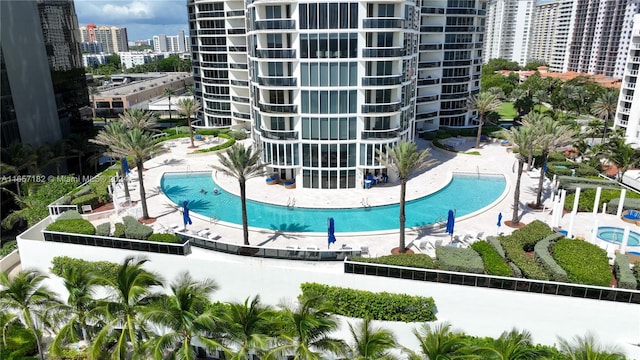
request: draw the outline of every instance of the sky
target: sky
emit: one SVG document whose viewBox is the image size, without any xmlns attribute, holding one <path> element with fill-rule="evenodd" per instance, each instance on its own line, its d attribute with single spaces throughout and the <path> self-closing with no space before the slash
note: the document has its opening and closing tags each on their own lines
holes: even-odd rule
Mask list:
<svg viewBox="0 0 640 360">
<path fill-rule="evenodd" d="M 111 26 L 126 27 L 129 41 L 150 39 L 155 35 L 163 34 L 175 36 L 179 30 L 184 30 L 188 36 L 188 24 L 186 4 L 186 0 L 75 0 L 75 8 L 80 26 L 85 26 L 89 23 L 93 23 L 97 26 L 107 25 Z"/>
</svg>

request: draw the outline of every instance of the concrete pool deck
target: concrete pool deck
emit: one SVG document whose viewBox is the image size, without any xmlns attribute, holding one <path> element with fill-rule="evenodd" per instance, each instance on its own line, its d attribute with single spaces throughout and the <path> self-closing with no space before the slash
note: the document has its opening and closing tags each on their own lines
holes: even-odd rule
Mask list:
<svg viewBox="0 0 640 360">
<path fill-rule="evenodd" d="M 475 138 L 459 138 L 459 148 L 478 151 L 481 155 L 457 154 L 432 147 L 430 142 L 420 139 L 416 140 L 420 149 L 431 148 L 432 157 L 439 162 L 408 181 L 407 187 L 407 200 L 423 197 L 446 186 L 455 172 L 489 174 L 503 174 L 506 179 L 506 189 L 502 196 L 491 205 L 475 213 L 456 219 L 455 233 L 464 236 L 470 233 L 473 237 L 482 232 L 484 236 L 511 232 L 515 229 L 503 225 L 498 230 L 497 221 L 498 213 L 502 212 L 504 221 L 511 219 L 514 188 L 517 164 L 515 157 L 497 142 L 486 143 L 479 149 L 472 149 Z M 169 200 L 160 190 L 161 178 L 165 172 L 188 172 L 211 171 L 220 190 L 239 195 L 239 187 L 236 179 L 213 171 L 211 165 L 219 163 L 217 153 L 190 154 L 194 150 L 187 148 L 191 145 L 179 139 L 166 142 L 170 145 L 169 151 L 146 162 L 144 176 L 149 215 L 165 226 L 176 225 L 181 229 L 183 222 L 179 207 Z M 335 207 L 363 207 L 363 203 L 373 206 L 399 202 L 399 183 L 394 181 L 367 189 L 359 188 L 344 190 L 287 189 L 281 185 L 266 185 L 265 176 L 247 180 L 247 199 L 285 206 L 292 201 L 296 207 L 330 208 Z M 249 240 L 252 245 L 282 248 L 292 246 L 325 248 L 328 240 L 325 233 L 289 233 L 277 230 L 250 228 Z M 392 248 L 398 246 L 399 230 L 358 233 L 340 233 L 339 223 L 350 219 L 336 218 L 337 243 L 331 247 L 338 248 L 344 244 L 356 249 L 366 245 L 372 257 L 389 254 Z M 538 182 L 537 172 L 523 172 L 521 183 L 520 207 L 521 221 L 527 223 L 537 220 L 550 221 L 549 211 L 534 211 L 524 205 L 534 201 Z M 194 230 L 208 229 L 220 235 L 220 242 L 243 243 L 241 225 L 222 222 L 191 212 L 193 223 L 187 229 Z M 419 242 L 426 241 L 433 243 L 439 240 L 444 244 L 451 241 L 442 224 L 418 229 L 406 229 L 406 244 L 416 252 L 422 252 L 434 256 L 433 248 L 419 249 Z M 574 222 L 574 234 L 589 239 L 593 221 L 592 215 L 579 213 Z M 628 225 L 615 216 L 598 214 L 598 226 L 621 226 Z M 550 207 L 550 182 L 545 180 L 544 203 Z M 127 211 L 120 211 L 119 215 L 113 215 L 109 220 L 114 223 L 120 221 Z M 569 214 L 561 219 L 561 228 L 569 227 Z M 132 201 L 140 200 L 137 187 L 131 191 Z M 197 141 L 200 149 L 212 145 Z M 119 202 L 124 201 L 123 192 L 118 190 Z M 250 144 L 250 140 L 245 140 L 245 144 Z M 140 215 L 135 210 L 132 215 Z M 210 192 L 214 189 L 204 189 Z"/>
</svg>

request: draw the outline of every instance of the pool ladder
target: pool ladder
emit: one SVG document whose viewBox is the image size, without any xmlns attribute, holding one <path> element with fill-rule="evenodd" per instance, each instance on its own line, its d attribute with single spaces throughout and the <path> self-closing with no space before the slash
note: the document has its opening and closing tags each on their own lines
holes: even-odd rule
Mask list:
<svg viewBox="0 0 640 360">
<path fill-rule="evenodd" d="M 287 207 L 291 209 L 295 207 L 295 197 L 289 197 L 287 203 Z"/>
<path fill-rule="evenodd" d="M 361 203 L 364 206 L 362 207 L 368 208 L 372 206 L 369 203 L 368 198 L 362 198 Z"/>
</svg>

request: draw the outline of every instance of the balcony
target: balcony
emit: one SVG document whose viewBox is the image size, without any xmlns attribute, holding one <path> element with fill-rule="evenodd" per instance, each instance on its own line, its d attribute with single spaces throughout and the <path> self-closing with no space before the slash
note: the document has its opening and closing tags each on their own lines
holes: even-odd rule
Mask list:
<svg viewBox="0 0 640 360">
<path fill-rule="evenodd" d="M 622 87 L 624 87 L 630 89 L 635 89 L 636 85 L 636 83 L 627 83 L 627 84 Z"/>
<path fill-rule="evenodd" d="M 443 46 L 442 44 L 420 44 L 419 46 L 419 50 L 428 50 L 426 51 L 433 50 L 440 50 L 444 47 Z"/>
<path fill-rule="evenodd" d="M 377 58 L 398 57 L 402 57 L 404 48 L 398 47 L 392 48 L 363 48 L 363 58 Z"/>
<path fill-rule="evenodd" d="M 392 75 L 394 76 L 366 76 L 362 78 L 362 86 L 384 86 L 397 85 L 401 84 L 402 76 Z"/>
<path fill-rule="evenodd" d="M 427 32 L 443 32 L 444 28 L 443 26 L 421 26 L 419 31 L 424 33 Z"/>
<path fill-rule="evenodd" d="M 420 12 L 423 14 L 445 14 L 445 10 L 444 8 L 426 7 L 422 7 Z"/>
<path fill-rule="evenodd" d="M 249 86 L 249 82 L 248 81 L 240 80 L 230 80 L 230 84 L 236 86 L 248 87 Z"/>
<path fill-rule="evenodd" d="M 260 111 L 270 113 L 280 113 L 293 114 L 297 114 L 297 106 L 295 105 L 281 104 L 266 104 L 260 103 L 259 106 Z"/>
<path fill-rule="evenodd" d="M 420 113 L 416 114 L 416 120 L 424 120 L 436 118 L 438 115 L 438 111 L 434 111 L 432 112 L 424 113 Z"/>
<path fill-rule="evenodd" d="M 366 104 L 362 105 L 362 113 L 387 113 L 396 112 L 401 109 L 401 104 L 399 101 L 394 103 L 382 104 Z"/>
<path fill-rule="evenodd" d="M 440 79 L 434 78 L 436 79 L 419 79 L 417 82 L 417 86 L 422 86 L 435 85 L 440 83 Z"/>
<path fill-rule="evenodd" d="M 247 64 L 239 63 L 229 63 L 229 68 L 232 69 L 248 69 L 248 65 Z"/>
<path fill-rule="evenodd" d="M 445 44 L 444 47 L 447 50 L 455 50 L 468 49 L 472 49 L 474 48 L 474 44 L 472 43 L 454 43 L 450 44 Z"/>
<path fill-rule="evenodd" d="M 630 108 L 620 108 L 618 111 L 619 113 L 624 114 L 630 114 Z"/>
<path fill-rule="evenodd" d="M 361 132 L 361 139 L 365 140 L 368 139 L 390 139 L 399 137 L 400 128 L 393 128 L 395 129 L 375 130 L 376 129 L 370 130 L 366 130 Z"/>
<path fill-rule="evenodd" d="M 631 62 L 636 63 L 640 63 L 640 57 L 632 57 L 630 61 Z"/>
<path fill-rule="evenodd" d="M 290 130 L 272 130 L 261 128 L 260 131 L 263 138 L 274 140 L 298 140 L 298 132 Z"/>
<path fill-rule="evenodd" d="M 457 60 L 453 61 L 443 61 L 442 64 L 443 67 L 454 67 L 467 66 L 471 65 L 471 60 Z"/>
<path fill-rule="evenodd" d="M 246 30 L 243 28 L 235 28 L 233 29 L 228 29 L 227 32 L 228 35 L 246 35 Z"/>
<path fill-rule="evenodd" d="M 228 49 L 229 52 L 231 52 L 246 53 L 247 51 L 247 47 L 245 46 L 229 46 Z"/>
<path fill-rule="evenodd" d="M 448 8 L 447 11 L 447 15 L 474 15 L 478 12 L 477 11 L 476 9 L 470 9 L 452 8 Z"/>
<path fill-rule="evenodd" d="M 473 26 L 447 26 L 445 30 L 445 32 L 449 33 L 452 32 L 461 32 L 465 33 L 474 32 L 476 31 L 476 28 Z"/>
<path fill-rule="evenodd" d="M 633 76 L 637 76 L 638 74 L 638 70 L 629 70 L 627 73 L 627 75 Z"/>
<path fill-rule="evenodd" d="M 416 97 L 416 102 L 419 103 L 429 102 L 438 101 L 439 97 L 439 95 L 435 94 L 433 95 L 431 95 L 421 96 L 417 98 Z"/>
<path fill-rule="evenodd" d="M 418 67 L 419 69 L 426 68 L 436 68 L 441 66 L 441 62 L 439 61 L 421 61 L 418 63 Z"/>
<path fill-rule="evenodd" d="M 245 97 L 233 96 L 231 98 L 233 102 L 235 102 L 249 104 L 250 101 L 249 98 Z"/>
<path fill-rule="evenodd" d="M 404 23 L 404 19 L 396 18 L 376 18 L 372 19 L 363 19 L 363 28 L 368 29 L 402 29 Z"/>
<path fill-rule="evenodd" d="M 255 52 L 257 57 L 263 59 L 295 59 L 296 55 L 296 49 L 257 49 Z"/>
<path fill-rule="evenodd" d="M 275 77 L 264 77 L 258 76 L 258 83 L 263 86 L 284 87 L 297 86 L 297 77 L 285 77 L 281 76 Z"/>
<path fill-rule="evenodd" d="M 454 77 L 452 78 L 443 78 L 442 81 L 443 85 L 445 83 L 461 83 L 468 82 L 470 79 L 470 77 Z"/>
<path fill-rule="evenodd" d="M 254 26 L 255 30 L 295 30 L 295 21 L 290 19 L 271 19 L 269 20 L 257 20 Z"/>
<path fill-rule="evenodd" d="M 232 113 L 233 117 L 240 119 L 246 120 L 250 120 L 250 115 L 246 113 L 242 113 L 234 112 Z"/>
<path fill-rule="evenodd" d="M 226 16 L 229 17 L 244 17 L 245 15 L 245 14 L 244 10 L 230 10 L 232 11 L 227 11 Z"/>
</svg>

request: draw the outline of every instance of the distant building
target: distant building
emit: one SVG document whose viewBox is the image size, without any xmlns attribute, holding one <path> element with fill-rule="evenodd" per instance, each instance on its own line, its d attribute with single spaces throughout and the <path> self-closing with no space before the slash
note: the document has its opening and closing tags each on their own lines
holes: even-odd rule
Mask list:
<svg viewBox="0 0 640 360">
<path fill-rule="evenodd" d="M 102 43 L 104 52 L 111 54 L 121 52 L 128 52 L 128 46 L 127 29 L 114 26 L 101 26 L 97 28 L 95 24 L 91 23 L 86 26 L 80 27 L 81 38 L 83 42 L 97 42 Z"/>
<path fill-rule="evenodd" d="M 489 0 L 487 7 L 486 28 L 484 46 L 483 60 L 485 63 L 494 58 L 501 58 L 516 62 L 523 67 L 528 61 L 528 49 L 531 32 L 533 9 L 536 0 Z"/>
<path fill-rule="evenodd" d="M 153 41 L 154 51 L 159 53 L 163 52 L 174 53 L 182 53 L 187 52 L 189 48 L 187 44 L 188 40 L 188 37 L 186 37 L 184 31 L 181 30 L 177 36 L 167 36 L 164 34 L 157 35 L 153 37 Z"/>
<path fill-rule="evenodd" d="M 636 148 L 640 148 L 640 93 L 637 88 L 640 78 L 639 74 L 640 70 L 640 14 L 634 16 L 634 24 L 628 53 L 626 59 L 626 63 L 622 83 L 614 125 L 617 128 L 624 128 L 626 141 Z"/>
<path fill-rule="evenodd" d="M 145 64 L 151 62 L 153 57 L 149 53 L 141 52 L 121 52 L 117 54 L 121 57 L 120 58 L 122 68 L 127 69 L 132 68 L 136 66 Z"/>
<path fill-rule="evenodd" d="M 532 23 L 532 30 L 529 48 L 529 60 L 535 60 L 542 61 L 547 63 L 551 72 L 563 72 L 567 65 L 567 46 L 572 33 L 573 25 L 573 9 L 575 4 L 575 0 L 552 0 L 548 2 L 539 2 L 535 7 Z"/>
<path fill-rule="evenodd" d="M 104 54 L 83 54 L 82 57 L 83 61 L 83 65 L 85 68 L 88 67 L 96 68 L 100 65 L 102 65 L 106 64 L 108 59 L 110 55 Z"/>
<path fill-rule="evenodd" d="M 102 43 L 96 42 L 81 42 L 80 45 L 81 49 L 83 53 L 94 54 L 99 54 L 104 52 Z"/>
<path fill-rule="evenodd" d="M 152 46 L 153 42 L 151 39 L 147 39 L 145 40 L 135 40 L 134 45 L 135 46 Z"/>
</svg>

